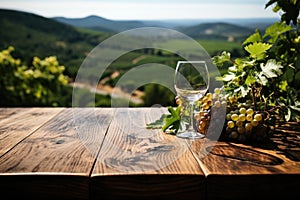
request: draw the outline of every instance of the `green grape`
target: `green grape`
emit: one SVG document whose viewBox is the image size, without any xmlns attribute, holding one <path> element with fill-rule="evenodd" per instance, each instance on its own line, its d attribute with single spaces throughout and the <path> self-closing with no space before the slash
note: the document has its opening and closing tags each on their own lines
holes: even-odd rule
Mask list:
<svg viewBox="0 0 300 200">
<path fill-rule="evenodd" d="M 211 106 L 213 105 L 213 101 L 212 100 L 208 100 L 207 103 L 210 107 Z"/>
<path fill-rule="evenodd" d="M 199 114 L 200 118 L 202 116 L 204 116 L 205 112 L 204 111 L 200 111 Z"/>
<path fill-rule="evenodd" d="M 207 93 L 206 96 L 208 100 L 211 100 L 213 96 L 212 93 Z"/>
<path fill-rule="evenodd" d="M 237 101 L 237 97 L 236 96 L 232 96 L 227 99 L 232 103 L 238 102 Z"/>
<path fill-rule="evenodd" d="M 241 121 L 245 121 L 246 119 L 246 118 L 245 114 L 240 114 L 239 117 L 240 122 Z"/>
<path fill-rule="evenodd" d="M 199 127 L 204 128 L 206 125 L 206 120 L 202 120 L 201 122 L 200 120 Z"/>
<path fill-rule="evenodd" d="M 227 104 L 228 103 L 224 100 L 222 101 L 221 102 L 221 107 L 226 108 Z"/>
<path fill-rule="evenodd" d="M 231 115 L 231 110 L 232 108 L 228 105 L 226 105 L 226 109 L 227 113 L 230 113 Z"/>
<path fill-rule="evenodd" d="M 203 103 L 207 103 L 208 99 L 209 100 L 207 96 L 204 96 L 202 100 Z"/>
<path fill-rule="evenodd" d="M 217 101 L 216 100 L 214 104 L 218 109 L 221 105 L 221 102 L 218 100 Z"/>
<path fill-rule="evenodd" d="M 205 121 L 206 121 L 206 117 L 202 116 L 200 118 L 200 122 Z"/>
<path fill-rule="evenodd" d="M 238 115 L 234 113 L 234 114 L 231 115 L 231 119 L 234 121 L 236 121 L 240 118 L 239 117 Z"/>
<path fill-rule="evenodd" d="M 206 103 L 205 102 L 202 106 L 202 108 L 206 110 L 210 108 L 210 106 Z"/>
<path fill-rule="evenodd" d="M 260 114 L 255 114 L 254 117 L 254 119 L 258 120 L 256 121 L 261 121 L 262 119 L 262 115 Z"/>
<path fill-rule="evenodd" d="M 251 121 L 251 125 L 254 127 L 258 126 L 259 123 L 260 122 L 255 119 L 254 119 Z"/>
<path fill-rule="evenodd" d="M 239 109 L 239 112 L 242 114 L 246 114 L 246 108 L 242 107 Z"/>
<path fill-rule="evenodd" d="M 206 113 L 205 111 L 204 116 L 206 120 L 209 116 L 209 113 L 207 112 Z"/>
<path fill-rule="evenodd" d="M 236 126 L 241 127 L 239 126 L 243 126 L 243 121 L 238 120 L 237 122 L 236 120 Z"/>
<path fill-rule="evenodd" d="M 226 129 L 226 133 L 229 134 L 233 131 L 233 129 L 228 127 L 227 125 Z"/>
<path fill-rule="evenodd" d="M 231 120 L 231 114 L 229 112 L 226 116 L 226 120 Z"/>
<path fill-rule="evenodd" d="M 253 109 L 252 108 L 248 108 L 246 111 L 246 114 L 249 115 L 253 115 L 254 113 Z"/>
<path fill-rule="evenodd" d="M 252 130 L 252 126 L 251 123 L 246 123 L 245 126 L 246 131 L 251 131 Z"/>
<path fill-rule="evenodd" d="M 220 98 L 220 94 L 218 94 L 214 93 L 213 95 L 213 99 L 219 99 Z"/>
<path fill-rule="evenodd" d="M 251 122 L 253 120 L 253 116 L 249 114 L 247 114 L 246 119 L 247 121 Z"/>
<path fill-rule="evenodd" d="M 233 128 L 235 125 L 233 121 L 229 121 L 228 120 L 227 125 L 229 128 Z"/>
<path fill-rule="evenodd" d="M 234 131 L 232 131 L 230 135 L 230 137 L 234 139 L 238 138 L 239 135 L 238 132 Z"/>
<path fill-rule="evenodd" d="M 241 126 L 237 128 L 237 132 L 241 134 L 245 133 L 245 128 L 242 126 Z"/>
<path fill-rule="evenodd" d="M 220 94 L 220 90 L 221 92 L 220 88 L 215 88 L 214 91 L 215 94 Z"/>
</svg>

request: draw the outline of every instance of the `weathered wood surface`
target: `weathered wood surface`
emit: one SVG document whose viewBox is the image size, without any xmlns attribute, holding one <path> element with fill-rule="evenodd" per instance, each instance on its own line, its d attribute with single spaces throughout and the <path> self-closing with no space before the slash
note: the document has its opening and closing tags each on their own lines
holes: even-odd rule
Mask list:
<svg viewBox="0 0 300 200">
<path fill-rule="evenodd" d="M 27 197 L 30 199 L 89 199 L 89 177 L 92 168 L 95 162 L 97 153 L 102 142 L 106 131 L 111 119 L 111 109 L 65 109 L 56 116 L 45 123 L 33 132 L 29 131 L 30 135 L 13 147 L 7 153 L 0 157 L 0 189 L 2 195 L 6 194 L 9 197 Z M 34 121 L 39 124 L 41 115 L 32 115 L 36 117 L 31 119 L 31 125 Z M 22 119 L 18 120 L 14 119 L 16 126 L 24 124 Z M 74 119 L 74 114 L 82 120 L 76 122 Z M 40 109 L 42 113 L 44 109 Z M 14 134 L 13 130 L 10 134 Z"/>
<path fill-rule="evenodd" d="M 35 199 L 171 199 L 254 199 L 282 197 L 287 198 L 298 195 L 298 188 L 300 184 L 300 148 L 298 124 L 286 125 L 279 126 L 269 142 L 255 146 L 217 141 L 205 139 L 194 141 L 185 140 L 163 133 L 159 130 L 150 130 L 145 128 L 146 124 L 157 119 L 167 109 L 161 108 L 0 108 L 0 193 L 8 199 L 24 198 Z"/>
<path fill-rule="evenodd" d="M 288 199 L 300 195 L 298 190 L 300 183 L 300 133 L 299 128 L 296 123 L 290 126 L 288 133 L 285 127 L 277 127 L 269 140 L 262 143 L 258 143 L 250 145 L 219 141 L 217 142 L 206 139 L 199 142 L 192 142 L 191 145 L 193 152 L 198 159 L 198 161 L 206 177 L 207 191 L 207 199 L 244 199 L 281 198 Z"/>
<path fill-rule="evenodd" d="M 15 145 L 22 141 L 23 139 L 27 137 L 40 127 L 59 112 L 63 109 L 42 108 L 44 109 L 36 108 L 0 108 L 0 156 L 4 154 Z"/>
<path fill-rule="evenodd" d="M 191 153 L 185 141 L 176 137 L 162 133 L 161 130 L 146 130 L 145 125 L 159 118 L 165 110 L 144 108 L 135 109 L 133 112 L 127 108 L 118 108 L 115 113 L 115 116 L 110 126 L 103 144 L 100 150 L 96 164 L 91 176 L 91 190 L 93 194 L 93 199 L 101 199 L 105 197 L 112 199 L 186 199 L 194 198 L 203 199 L 205 191 L 204 181 L 205 177 L 196 160 Z"/>
</svg>

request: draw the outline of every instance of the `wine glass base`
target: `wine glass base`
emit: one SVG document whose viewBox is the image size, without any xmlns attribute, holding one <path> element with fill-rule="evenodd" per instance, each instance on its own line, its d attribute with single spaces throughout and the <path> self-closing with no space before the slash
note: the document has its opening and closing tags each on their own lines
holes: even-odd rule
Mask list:
<svg viewBox="0 0 300 200">
<path fill-rule="evenodd" d="M 197 132 L 191 131 L 187 131 L 185 132 L 181 132 L 176 134 L 176 136 L 180 138 L 191 139 L 200 139 L 205 137 L 206 136 L 202 134 Z"/>
</svg>

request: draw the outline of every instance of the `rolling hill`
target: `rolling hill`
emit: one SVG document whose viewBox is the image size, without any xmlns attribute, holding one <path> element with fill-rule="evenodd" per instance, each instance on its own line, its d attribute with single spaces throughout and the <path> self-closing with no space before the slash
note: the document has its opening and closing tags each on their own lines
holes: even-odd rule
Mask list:
<svg viewBox="0 0 300 200">
<path fill-rule="evenodd" d="M 14 57 L 19 58 L 27 64 L 31 63 L 34 56 L 37 56 L 43 59 L 48 56 L 56 56 L 60 64 L 66 66 L 66 74 L 70 77 L 74 79 L 79 68 L 89 52 L 102 41 L 111 36 L 116 32 L 129 29 L 148 26 L 155 26 L 171 28 L 175 28 L 193 37 L 212 55 L 225 50 L 238 52 L 242 51 L 240 42 L 236 40 L 232 41 L 227 41 L 231 37 L 238 38 L 253 32 L 251 30 L 240 26 L 224 23 L 206 23 L 190 26 L 176 26 L 179 24 L 157 21 L 120 21 L 110 20 L 96 16 L 91 16 L 80 19 L 54 18 L 46 18 L 35 14 L 13 10 L 0 9 L 0 24 L 1 28 L 0 35 L 0 50 L 8 48 L 8 46 L 14 46 L 15 50 L 13 53 Z M 103 74 L 106 81 L 103 85 L 113 87 L 122 75 L 133 67 L 148 63 L 160 63 L 175 66 L 178 56 L 171 52 L 164 52 L 157 50 L 142 49 L 133 52 L 129 52 L 115 60 Z M 110 104 L 110 100 L 101 96 L 97 105 L 101 106 Z M 97 72 L 91 72 L 88 76 L 99 78 Z M 183 48 L 181 41 L 174 41 L 178 42 L 179 48 Z M 118 46 L 114 46 L 114 50 L 119 51 Z M 159 98 L 154 95 L 150 95 L 151 98 Z M 118 76 L 111 76 L 118 73 Z M 157 102 L 165 100 L 164 98 Z"/>
<path fill-rule="evenodd" d="M 150 26 L 169 28 L 171 28 L 179 31 L 197 39 L 217 39 L 226 40 L 230 37 L 240 38 L 244 38 L 253 32 L 254 28 L 248 28 L 244 26 L 222 22 L 214 21 L 216 22 L 205 23 L 202 21 L 200 19 L 197 25 L 197 20 L 193 20 L 192 22 L 186 21 L 167 21 L 151 20 L 147 21 L 143 20 L 139 21 L 127 20 L 110 20 L 97 16 L 92 15 L 87 17 L 81 18 L 71 18 L 59 17 L 51 18 L 59 22 L 60 22 L 77 27 L 81 27 L 94 30 L 107 32 L 111 33 L 124 31 L 130 29 L 143 27 Z M 190 24 L 185 26 L 184 23 Z"/>
<path fill-rule="evenodd" d="M 35 14 L 13 10 L 0 9 L 0 24 L 1 28 L 0 37 L 0 49 L 4 49 L 10 46 L 14 46 L 16 50 L 13 54 L 17 57 L 29 63 L 35 55 L 41 58 L 52 55 L 56 55 L 60 63 L 66 67 L 66 73 L 71 77 L 75 77 L 78 69 L 86 56 L 95 46 L 105 39 L 111 36 L 113 32 L 135 28 L 149 26 L 171 27 L 180 24 L 172 21 L 169 25 L 167 21 L 135 21 L 111 20 L 96 16 L 91 16 L 83 18 L 74 19 L 66 18 L 46 18 Z M 219 51 L 226 50 L 230 51 L 234 49 L 240 51 L 239 38 L 245 37 L 252 33 L 252 29 L 241 26 L 225 23 L 217 23 L 203 23 L 192 26 L 182 26 L 176 27 L 176 29 L 198 40 L 209 52 L 212 55 Z M 130 63 L 131 59 L 125 62 Z M 116 66 L 122 66 L 120 63 Z"/>
<path fill-rule="evenodd" d="M 4 9 L 0 9 L 0 25 L 1 29 L 0 34 L 0 49 L 4 49 L 10 46 L 14 46 L 15 50 L 14 55 L 24 61 L 31 62 L 32 57 L 35 56 L 42 58 L 53 55 L 57 56 L 59 62 L 67 67 L 66 71 L 69 76 L 74 77 L 78 68 L 88 52 L 89 52 L 101 41 L 110 35 L 99 32 L 95 32 L 92 34 L 86 31 L 82 31 L 72 26 L 60 23 L 52 19 L 46 18 L 30 13 Z"/>
<path fill-rule="evenodd" d="M 205 39 L 217 39 L 232 40 L 237 38 L 239 40 L 243 39 L 253 33 L 253 29 L 231 24 L 218 22 L 220 23 L 203 23 L 198 25 L 186 27 L 182 27 L 176 28 L 180 31 L 194 38 Z"/>
<path fill-rule="evenodd" d="M 57 21 L 77 27 L 87 28 L 98 31 L 111 32 L 118 32 L 134 28 L 144 27 L 146 26 L 143 22 L 139 21 L 116 21 L 107 19 L 97 16 L 92 15 L 84 18 L 69 18 L 61 17 L 51 18 Z"/>
</svg>

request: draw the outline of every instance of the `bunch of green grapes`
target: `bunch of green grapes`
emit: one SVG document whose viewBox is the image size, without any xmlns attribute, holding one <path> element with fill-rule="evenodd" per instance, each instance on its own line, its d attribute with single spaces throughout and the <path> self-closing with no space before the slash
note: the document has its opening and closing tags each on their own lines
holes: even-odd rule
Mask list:
<svg viewBox="0 0 300 200">
<path fill-rule="evenodd" d="M 254 139 L 258 136 L 264 136 L 262 135 L 258 135 L 256 134 L 261 132 L 257 130 L 259 129 L 257 128 L 263 128 L 263 114 L 254 111 L 253 108 L 243 106 L 238 109 L 234 110 L 232 110 L 226 114 L 226 134 L 227 134 L 229 138 L 235 139 L 241 142 L 243 142 L 250 139 Z"/>
<path fill-rule="evenodd" d="M 225 98 L 221 95 L 221 89 L 219 88 L 215 88 L 213 93 L 208 93 L 196 103 L 199 109 L 198 115 L 197 113 L 195 117 L 196 119 L 196 124 L 198 132 L 205 134 L 207 134 L 208 127 L 211 126 L 218 126 L 221 122 L 222 124 L 222 119 L 219 117 L 223 116 L 220 113 L 225 111 L 227 103 Z"/>
<path fill-rule="evenodd" d="M 236 96 L 225 96 L 223 90 L 219 88 L 215 88 L 213 93 L 206 93 L 206 95 L 197 101 L 196 110 L 198 111 L 195 115 L 195 126 L 197 131 L 207 136 L 214 133 L 209 133 L 208 129 L 210 125 L 212 132 L 218 132 L 222 131 L 221 138 L 227 140 L 243 142 L 253 141 L 257 141 L 265 139 L 267 135 L 269 127 L 267 121 L 271 117 L 266 117 L 263 111 L 255 110 L 253 102 L 251 100 L 247 100 L 244 102 L 240 102 Z M 186 109 L 187 105 L 181 98 L 177 97 L 176 100 L 177 104 L 181 106 L 183 113 L 181 117 L 187 116 L 188 118 L 189 114 L 185 112 L 190 109 Z"/>
<path fill-rule="evenodd" d="M 196 124 L 198 132 L 202 133 L 207 134 L 208 127 L 212 126 L 214 130 L 216 128 L 224 123 L 221 136 L 224 139 L 237 141 L 242 142 L 246 142 L 252 140 L 263 140 L 267 135 L 267 127 L 265 122 L 266 118 L 263 112 L 258 111 L 254 109 L 253 101 L 249 100 L 242 103 L 238 102 L 238 98 L 234 96 L 226 97 L 222 94 L 222 90 L 219 88 L 215 88 L 214 93 L 207 93 L 203 98 L 198 101 L 199 113 L 195 116 L 196 120 Z M 219 117 L 224 117 L 221 113 L 225 113 L 225 121 Z"/>
<path fill-rule="evenodd" d="M 265 112 L 255 109 L 254 104 L 251 100 L 247 100 L 242 103 L 238 101 L 236 97 L 228 97 L 228 102 L 226 113 L 226 118 L 224 128 L 224 132 L 225 138 L 241 142 L 260 141 L 266 139 L 268 135 L 269 126 L 267 122 L 270 117 L 265 114 Z"/>
</svg>

